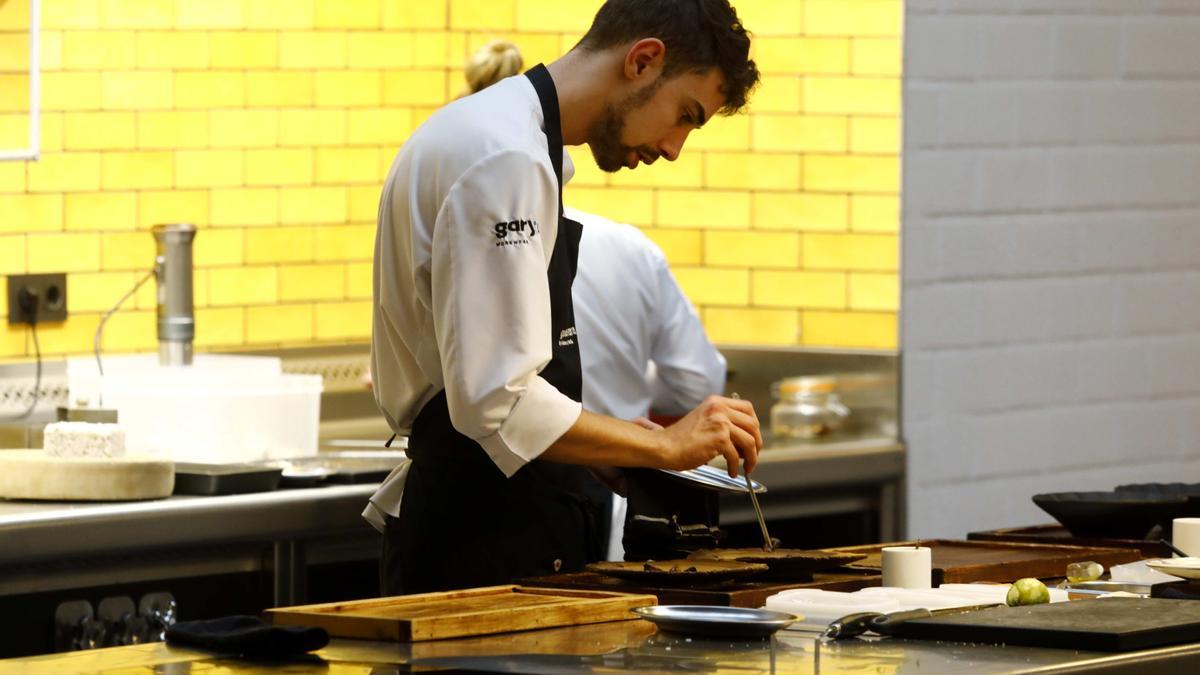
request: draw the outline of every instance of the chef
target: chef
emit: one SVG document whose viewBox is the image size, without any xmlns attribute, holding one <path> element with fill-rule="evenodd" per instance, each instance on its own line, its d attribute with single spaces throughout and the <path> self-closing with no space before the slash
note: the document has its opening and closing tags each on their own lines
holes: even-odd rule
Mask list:
<svg viewBox="0 0 1200 675">
<path fill-rule="evenodd" d="M 577 569 L 604 556 L 596 528 L 603 507 L 588 497 L 593 480 L 587 467 L 692 468 L 724 455 L 734 476 L 740 462 L 751 471 L 762 443 L 757 417 L 748 402 L 712 396 L 667 429 L 655 430 L 582 410 L 579 345 L 571 294 L 582 226 L 564 216 L 560 192 L 574 171 L 562 145 L 588 145 L 599 168 L 612 172 L 679 155 L 689 134 L 714 115 L 738 112 L 759 77 L 749 54 L 749 37 L 726 0 L 607 0 L 581 42 L 564 57 L 444 107 L 412 134 L 392 165 L 381 198 L 375 254 L 372 371 L 376 399 L 393 430 L 409 434 L 409 462 L 392 473 L 371 500 L 367 515 L 382 523 L 385 531 L 381 575 L 385 595 L 506 583 L 524 577 Z"/>
</svg>

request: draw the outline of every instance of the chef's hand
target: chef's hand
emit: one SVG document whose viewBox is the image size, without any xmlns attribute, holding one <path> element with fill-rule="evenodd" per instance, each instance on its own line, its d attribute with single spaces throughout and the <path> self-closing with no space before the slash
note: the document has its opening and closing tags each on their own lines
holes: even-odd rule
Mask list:
<svg viewBox="0 0 1200 675">
<path fill-rule="evenodd" d="M 746 472 L 751 472 L 757 464 L 757 455 L 763 444 L 759 421 L 750 401 L 714 396 L 709 397 L 699 406 L 662 432 L 667 436 L 666 468 L 684 470 L 695 468 L 722 454 L 725 458 L 730 476 L 737 477 L 739 464 L 744 459 Z"/>
</svg>

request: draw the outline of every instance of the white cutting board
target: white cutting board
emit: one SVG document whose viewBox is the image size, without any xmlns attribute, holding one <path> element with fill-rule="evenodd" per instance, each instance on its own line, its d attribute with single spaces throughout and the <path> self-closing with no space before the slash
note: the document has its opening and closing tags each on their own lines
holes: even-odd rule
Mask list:
<svg viewBox="0 0 1200 675">
<path fill-rule="evenodd" d="M 172 493 L 174 485 L 174 462 L 168 459 L 133 456 L 118 458 L 73 458 L 51 457 L 40 449 L 27 450 L 0 450 L 0 498 L 42 500 L 115 501 L 165 498 Z"/>
</svg>

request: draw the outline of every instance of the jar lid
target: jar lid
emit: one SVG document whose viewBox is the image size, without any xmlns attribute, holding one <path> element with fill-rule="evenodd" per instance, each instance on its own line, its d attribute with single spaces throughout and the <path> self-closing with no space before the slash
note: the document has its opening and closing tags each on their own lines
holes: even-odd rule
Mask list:
<svg viewBox="0 0 1200 675">
<path fill-rule="evenodd" d="M 831 393 L 836 389 L 836 378 L 825 376 L 806 376 L 789 378 L 780 381 L 778 386 L 781 394 Z"/>
</svg>

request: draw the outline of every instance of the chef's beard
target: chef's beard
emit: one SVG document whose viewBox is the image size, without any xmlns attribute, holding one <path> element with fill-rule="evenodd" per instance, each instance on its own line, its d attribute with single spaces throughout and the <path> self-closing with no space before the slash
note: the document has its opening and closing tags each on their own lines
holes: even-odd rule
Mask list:
<svg viewBox="0 0 1200 675">
<path fill-rule="evenodd" d="M 602 171 L 614 173 L 626 167 L 630 154 L 636 152 L 644 158 L 657 159 L 660 153 L 648 146 L 635 147 L 624 145 L 621 140 L 628 115 L 647 104 L 664 81 L 661 76 L 654 82 L 616 104 L 607 105 L 601 116 L 589 130 L 587 142 L 597 165 Z"/>
</svg>

